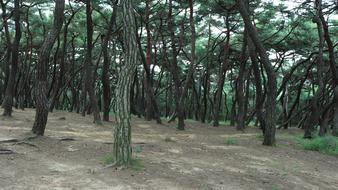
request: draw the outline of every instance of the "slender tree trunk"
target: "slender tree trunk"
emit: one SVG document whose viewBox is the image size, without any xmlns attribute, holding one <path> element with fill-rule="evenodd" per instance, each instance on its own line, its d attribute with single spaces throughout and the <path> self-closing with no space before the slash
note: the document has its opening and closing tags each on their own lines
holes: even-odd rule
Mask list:
<svg viewBox="0 0 338 190">
<path fill-rule="evenodd" d="M 93 33 L 92 9 L 92 7 L 91 0 L 86 0 L 86 11 L 87 31 L 87 45 L 85 61 L 85 77 L 86 75 L 85 82 L 85 87 L 89 97 L 91 109 L 94 117 L 94 123 L 99 124 L 101 124 L 100 113 L 94 88 L 94 81 L 93 83 L 94 77 L 94 73 L 92 62 L 92 53 Z"/>
<path fill-rule="evenodd" d="M 116 6 L 117 0 L 113 6 L 113 10 L 109 25 L 106 34 L 103 39 L 102 47 L 103 59 L 102 78 L 103 100 L 103 120 L 105 121 L 109 121 L 110 105 L 111 97 L 109 79 L 109 68 L 110 60 L 108 50 L 108 44 L 110 40 L 113 28 L 115 24 L 116 20 Z"/>
<path fill-rule="evenodd" d="M 248 12 L 248 8 L 244 2 L 244 0 L 237 0 L 239 11 L 244 21 L 245 26 L 252 41 L 261 59 L 260 59 L 266 71 L 268 79 L 267 90 L 266 113 L 266 120 L 265 125 L 266 123 L 264 138 L 263 145 L 272 146 L 276 144 L 275 135 L 276 128 L 275 125 L 276 121 L 275 117 L 276 113 L 276 102 L 277 92 L 276 88 L 277 86 L 276 75 L 262 42 L 260 41 L 256 27 L 252 23 Z"/>
<path fill-rule="evenodd" d="M 138 51 L 136 38 L 137 32 L 134 13 L 133 8 L 132 0 L 122 0 L 121 4 L 122 8 L 122 17 L 124 29 L 123 33 L 125 49 L 124 64 L 121 70 L 116 91 L 116 113 L 117 125 L 115 129 L 114 136 L 114 147 L 113 152 L 116 166 L 122 166 L 126 167 L 130 164 L 132 151 L 131 144 L 130 106 L 130 92 L 131 84 L 133 81 L 138 59 Z"/>
<path fill-rule="evenodd" d="M 14 9 L 15 30 L 15 37 L 12 48 L 12 52 L 11 57 L 12 55 L 12 60 L 9 78 L 6 89 L 4 101 L 3 100 L 2 107 L 4 108 L 4 112 L 3 115 L 6 116 L 11 116 L 12 114 L 12 109 L 14 93 L 14 89 L 17 70 L 18 70 L 19 54 L 19 48 L 21 36 L 20 17 L 20 0 L 15 0 L 14 3 L 15 8 Z"/>
<path fill-rule="evenodd" d="M 240 61 L 239 71 L 237 83 L 236 87 L 236 96 L 238 108 L 237 117 L 237 130 L 244 130 L 245 128 L 245 112 L 244 114 L 245 108 L 245 94 L 244 90 L 245 82 L 244 77 L 245 79 L 245 73 L 247 57 L 247 37 L 246 30 L 244 31 L 243 40 L 243 44 Z"/>
<path fill-rule="evenodd" d="M 34 125 L 32 129 L 33 133 L 40 135 L 44 135 L 44 133 L 47 121 L 49 108 L 48 110 L 47 89 L 47 71 L 49 58 L 53 45 L 61 30 L 63 22 L 64 14 L 65 0 L 56 0 L 55 3 L 54 20 L 53 27 L 44 42 L 40 50 L 39 58 L 38 62 L 37 71 L 37 80 L 35 89 L 36 103 L 36 112 Z"/>
<path fill-rule="evenodd" d="M 219 72 L 216 93 L 215 92 L 214 106 L 213 117 L 214 115 L 213 121 L 213 125 L 214 127 L 218 127 L 219 125 L 219 115 L 221 105 L 222 95 L 224 85 L 225 81 L 225 76 L 227 71 L 229 67 L 228 59 L 230 46 L 230 31 L 229 14 L 226 18 L 225 22 L 226 22 L 227 33 L 227 37 L 226 44 L 225 42 L 223 49 L 222 47 L 223 54 L 222 52 L 224 59 L 223 57 L 223 62 L 221 68 Z"/>
<path fill-rule="evenodd" d="M 316 11 L 316 15 L 314 18 L 314 22 L 317 23 L 317 27 L 319 39 L 318 47 L 319 49 L 317 60 L 317 75 L 318 89 L 314 94 L 310 101 L 310 113 L 303 126 L 304 130 L 304 138 L 312 138 L 312 133 L 314 130 L 315 125 L 319 123 L 321 108 L 320 110 L 319 104 L 320 98 L 322 94 L 324 89 L 323 76 L 323 58 L 324 40 L 324 36 L 322 23 L 319 17 L 321 8 L 321 0 L 316 0 L 315 3 Z"/>
</svg>

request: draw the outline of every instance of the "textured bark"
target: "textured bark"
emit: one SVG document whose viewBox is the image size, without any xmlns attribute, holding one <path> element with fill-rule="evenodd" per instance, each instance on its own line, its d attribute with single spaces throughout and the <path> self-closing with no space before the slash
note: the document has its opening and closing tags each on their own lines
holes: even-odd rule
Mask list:
<svg viewBox="0 0 338 190">
<path fill-rule="evenodd" d="M 5 62 L 4 68 L 5 72 L 4 88 L 2 89 L 6 89 L 8 83 L 10 72 L 10 63 L 12 52 L 12 46 L 10 34 L 7 19 L 8 19 L 7 16 L 8 15 L 6 9 L 7 2 L 5 3 L 4 4 L 3 0 L 0 0 L 1 7 L 2 13 L 2 20 L 3 24 L 2 24 L 5 31 L 6 44 L 7 48 L 6 46 L 5 60 L 4 58 Z"/>
<path fill-rule="evenodd" d="M 14 41 L 12 45 L 11 64 L 10 73 L 8 81 L 6 88 L 5 97 L 3 101 L 2 106 L 4 108 L 4 112 L 3 115 L 6 116 L 11 116 L 12 114 L 12 109 L 14 93 L 15 82 L 16 78 L 16 74 L 18 69 L 19 55 L 19 48 L 21 36 L 20 17 L 20 0 L 15 0 L 14 3 L 15 7 L 14 10 L 15 30 L 15 37 Z"/>
<path fill-rule="evenodd" d="M 99 109 L 97 100 L 94 89 L 94 81 L 93 83 L 94 77 L 94 72 L 92 62 L 92 56 L 93 30 L 92 11 L 92 7 L 91 0 L 86 0 L 86 13 L 87 33 L 87 42 L 85 62 L 85 87 L 86 91 L 88 94 L 90 102 L 91 110 L 93 114 L 94 118 L 93 122 L 97 124 L 101 124 L 100 111 Z"/>
<path fill-rule="evenodd" d="M 44 135 L 44 133 L 47 121 L 49 108 L 47 97 L 47 71 L 49 58 L 53 45 L 61 30 L 63 22 L 64 17 L 64 13 L 65 1 L 63 0 L 56 0 L 55 3 L 54 20 L 53 27 L 49 33 L 42 46 L 40 50 L 37 68 L 37 80 L 35 90 L 36 104 L 36 108 L 35 121 L 32 130 L 34 134 L 40 135 Z"/>
<path fill-rule="evenodd" d="M 237 0 L 239 11 L 242 17 L 249 35 L 255 47 L 258 54 L 267 74 L 268 79 L 267 83 L 267 90 L 266 113 L 266 120 L 265 125 L 266 123 L 264 138 L 263 145 L 271 146 L 275 145 L 275 133 L 276 129 L 275 125 L 276 119 L 275 120 L 277 91 L 276 89 L 277 85 L 276 76 L 275 72 L 264 47 L 262 43 L 259 38 L 258 33 L 256 28 L 251 21 L 248 11 L 248 7 L 246 5 L 243 0 Z"/>
<path fill-rule="evenodd" d="M 124 59 L 124 64 L 119 74 L 119 78 L 117 87 L 116 92 L 116 116 L 117 124 L 114 133 L 114 147 L 113 152 L 115 161 L 115 165 L 127 167 L 131 162 L 131 156 L 132 152 L 131 143 L 131 136 L 130 113 L 130 96 L 131 84 L 133 81 L 138 59 L 138 53 L 136 37 L 136 31 L 137 31 L 133 9 L 132 0 L 122 0 L 121 4 L 122 8 L 123 32 L 125 50 Z"/>
</svg>

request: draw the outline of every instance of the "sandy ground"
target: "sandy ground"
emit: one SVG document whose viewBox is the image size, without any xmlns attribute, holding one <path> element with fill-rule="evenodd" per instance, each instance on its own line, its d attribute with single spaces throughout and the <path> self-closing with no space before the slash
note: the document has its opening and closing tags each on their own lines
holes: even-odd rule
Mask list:
<svg viewBox="0 0 338 190">
<path fill-rule="evenodd" d="M 141 189 L 146 190 L 200 190 L 252 190 L 260 189 L 273 190 L 285 189 L 306 190 L 323 190 L 327 189 L 338 190 L 338 157 L 325 155 L 315 152 L 300 150 L 287 136 L 301 132 L 296 130 L 278 131 L 278 147 L 265 147 L 261 145 L 261 139 L 257 138 L 259 131 L 254 129 L 249 129 L 244 133 L 238 132 L 232 127 L 225 127 L 215 128 L 195 122 L 187 122 L 187 130 L 182 132 L 176 130 L 174 124 L 159 125 L 134 118 L 132 139 L 134 150 L 134 157 L 142 161 L 144 168 L 137 170 L 133 169 L 121 170 L 113 168 L 104 168 L 103 162 L 112 149 L 112 137 L 113 123 L 105 123 L 101 126 L 92 125 L 92 117 L 82 117 L 78 114 L 65 112 L 55 112 L 50 114 L 45 137 L 19 142 L 1 142 L 0 148 L 0 189 L 6 190 L 27 189 L 37 190 L 41 189 L 52 190 L 76 190 L 80 189 L 117 190 Z M 28 110 L 23 111 L 15 110 L 13 118 L 0 117 L 0 141 L 26 138 L 34 122 L 34 110 Z M 225 139 L 233 139 L 236 145 L 228 145 L 224 144 Z M 6 154 L 5 150 L 12 151 L 12 154 Z"/>
</svg>

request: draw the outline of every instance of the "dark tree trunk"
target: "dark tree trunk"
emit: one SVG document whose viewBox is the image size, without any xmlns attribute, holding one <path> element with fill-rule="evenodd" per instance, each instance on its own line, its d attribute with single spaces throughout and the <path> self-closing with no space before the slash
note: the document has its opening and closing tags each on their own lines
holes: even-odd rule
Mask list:
<svg viewBox="0 0 338 190">
<path fill-rule="evenodd" d="M 100 111 L 98 105 L 97 100 L 94 89 L 94 81 L 93 83 L 94 77 L 94 72 L 92 62 L 92 53 L 93 33 L 92 9 L 92 7 L 91 0 L 86 0 L 86 12 L 87 32 L 87 45 L 85 61 L 85 87 L 87 94 L 88 92 L 90 103 L 91 108 L 94 118 L 94 123 L 99 124 L 101 124 L 100 113 Z"/>
<path fill-rule="evenodd" d="M 244 130 L 245 128 L 245 94 L 244 90 L 245 82 L 245 73 L 247 57 L 247 37 L 246 31 L 244 31 L 243 40 L 243 46 L 242 48 L 240 62 L 239 71 L 236 88 L 236 96 L 238 108 L 237 117 L 237 130 Z"/>
<path fill-rule="evenodd" d="M 20 0 L 15 0 L 14 3 L 15 7 L 14 10 L 15 30 L 15 37 L 12 48 L 12 52 L 11 57 L 12 57 L 11 62 L 11 66 L 9 78 L 6 88 L 5 97 L 3 101 L 2 106 L 4 108 L 4 112 L 3 115 L 6 116 L 11 116 L 12 114 L 12 109 L 14 93 L 14 89 L 17 70 L 18 70 L 19 54 L 19 48 L 21 36 L 20 19 Z"/>
<path fill-rule="evenodd" d="M 228 15 L 225 21 L 226 21 L 227 34 L 227 38 L 226 42 L 222 48 L 223 60 L 222 59 L 223 62 L 219 72 L 218 78 L 217 87 L 214 100 L 214 110 L 213 117 L 214 115 L 213 121 L 213 125 L 214 127 L 218 127 L 219 125 L 219 118 L 221 105 L 222 95 L 224 85 L 225 81 L 225 76 L 227 71 L 229 67 L 228 59 L 230 46 L 230 32 L 229 15 Z"/>
<path fill-rule="evenodd" d="M 48 110 L 47 89 L 47 71 L 49 58 L 53 45 L 61 30 L 63 22 L 64 14 L 65 0 L 56 0 L 55 3 L 54 20 L 53 27 L 44 42 L 40 50 L 39 58 L 37 68 L 37 80 L 35 89 L 36 103 L 36 112 L 34 125 L 32 129 L 33 133 L 40 135 L 44 135 L 44 133 L 47 121 L 49 108 Z"/>
<path fill-rule="evenodd" d="M 266 118 L 265 127 L 265 131 L 263 145 L 271 146 L 275 145 L 275 133 L 276 129 L 275 125 L 276 101 L 277 91 L 276 89 L 277 85 L 276 76 L 275 72 L 264 47 L 262 43 L 259 38 L 258 33 L 256 28 L 251 21 L 248 11 L 248 7 L 246 5 L 243 0 L 237 0 L 239 11 L 243 19 L 250 38 L 256 48 L 256 50 L 260 57 L 260 59 L 266 71 L 268 79 L 267 90 L 266 112 L 265 116 Z"/>
<path fill-rule="evenodd" d="M 109 80 L 109 66 L 111 59 L 110 61 L 108 50 L 108 44 L 110 40 L 113 28 L 115 24 L 116 20 L 116 10 L 117 2 L 116 0 L 113 6 L 113 10 L 108 29 L 103 39 L 102 48 L 103 57 L 102 80 L 103 100 L 103 120 L 105 121 L 109 121 L 109 117 L 110 107 L 111 96 Z"/>
<path fill-rule="evenodd" d="M 261 75 L 260 67 L 257 58 L 257 56 L 255 48 L 250 38 L 248 36 L 248 41 L 249 53 L 252 65 L 253 72 L 255 81 L 255 88 L 256 94 L 255 105 L 255 109 L 258 122 L 259 120 L 260 128 L 262 129 L 263 135 L 265 132 L 265 121 L 263 113 L 264 97 L 262 86 Z"/>
</svg>

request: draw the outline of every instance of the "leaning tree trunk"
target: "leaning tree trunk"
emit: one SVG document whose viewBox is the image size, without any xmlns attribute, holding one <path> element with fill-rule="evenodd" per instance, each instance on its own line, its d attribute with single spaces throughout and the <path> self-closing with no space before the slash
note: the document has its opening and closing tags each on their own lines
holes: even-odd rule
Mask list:
<svg viewBox="0 0 338 190">
<path fill-rule="evenodd" d="M 94 81 L 94 76 L 92 62 L 92 54 L 93 30 L 92 11 L 92 7 L 91 0 L 87 0 L 86 3 L 86 10 L 87 30 L 87 45 L 85 63 L 85 77 L 86 75 L 85 84 L 85 88 L 89 96 L 90 103 L 92 114 L 93 112 L 94 119 L 94 123 L 99 124 L 101 124 L 100 114 L 97 100 L 94 89 L 94 84 L 93 79 Z"/>
<path fill-rule="evenodd" d="M 14 10 L 15 30 L 15 38 L 12 47 L 12 52 L 11 57 L 12 55 L 12 61 L 9 78 L 6 89 L 5 96 L 4 101 L 3 99 L 2 107 L 4 108 L 4 112 L 3 115 L 6 116 L 11 116 L 12 114 L 13 97 L 16 75 L 18 69 L 19 53 L 19 48 L 21 36 L 20 19 L 20 0 L 15 0 L 14 2 L 15 6 Z"/>
<path fill-rule="evenodd" d="M 122 14 L 124 33 L 123 33 L 125 49 L 124 59 L 124 63 L 123 67 L 120 72 L 118 83 L 116 91 L 116 115 L 117 125 L 114 132 L 114 146 L 113 150 L 115 165 L 118 166 L 123 166 L 125 167 L 129 165 L 131 161 L 131 156 L 132 152 L 131 143 L 130 106 L 130 96 L 131 84 L 133 81 L 138 59 L 138 53 L 136 37 L 136 31 L 137 31 L 132 3 L 132 0 L 124 0 L 121 2 L 122 10 Z"/>
<path fill-rule="evenodd" d="M 304 130 L 304 138 L 312 138 L 312 133 L 314 130 L 315 125 L 317 125 L 319 121 L 321 112 L 322 109 L 319 106 L 319 104 L 320 98 L 324 90 L 323 73 L 323 58 L 324 40 L 324 36 L 322 23 L 319 17 L 321 8 L 321 1 L 316 0 L 315 2 L 316 12 L 317 13 L 313 20 L 316 22 L 317 26 L 319 41 L 318 48 L 319 48 L 317 60 L 317 75 L 318 89 L 310 101 L 310 113 L 303 126 Z"/>
<path fill-rule="evenodd" d="M 250 38 L 256 48 L 256 50 L 259 55 L 261 59 L 260 59 L 266 71 L 268 79 L 267 95 L 266 108 L 266 114 L 265 131 L 263 145 L 271 146 L 275 145 L 275 133 L 276 129 L 275 125 L 276 121 L 275 117 L 276 109 L 276 99 L 277 93 L 276 88 L 277 86 L 276 75 L 262 42 L 260 41 L 256 27 L 252 23 L 248 12 L 248 8 L 243 0 L 237 0 L 239 11 L 243 19 Z"/>
<path fill-rule="evenodd" d="M 39 135 L 43 135 L 44 133 L 47 121 L 49 108 L 47 97 L 47 72 L 49 57 L 51 51 L 56 39 L 61 31 L 62 26 L 64 17 L 64 13 L 65 1 L 63 0 L 56 0 L 55 3 L 54 20 L 53 27 L 49 34 L 45 40 L 41 48 L 37 68 L 37 78 L 35 95 L 36 97 L 36 112 L 34 125 L 32 129 L 33 133 Z"/>
</svg>

